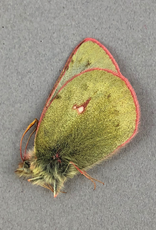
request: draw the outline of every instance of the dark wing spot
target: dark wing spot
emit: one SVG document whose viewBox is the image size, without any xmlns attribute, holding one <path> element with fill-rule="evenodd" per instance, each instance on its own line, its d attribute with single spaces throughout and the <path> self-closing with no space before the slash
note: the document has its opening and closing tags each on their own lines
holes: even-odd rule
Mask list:
<svg viewBox="0 0 156 230">
<path fill-rule="evenodd" d="M 108 100 L 111 96 L 110 92 L 107 96 L 107 98 Z"/>
<path fill-rule="evenodd" d="M 98 92 L 98 90 L 96 90 L 93 95 L 95 96 Z"/>
<path fill-rule="evenodd" d="M 74 62 L 74 60 L 72 58 L 70 62 L 72 65 Z"/>
<path fill-rule="evenodd" d="M 81 87 L 82 87 L 83 90 L 87 90 L 88 89 L 88 85 L 85 83 L 83 83 Z"/>
<path fill-rule="evenodd" d="M 118 122 L 115 126 L 115 127 L 119 127 L 120 124 Z"/>
<path fill-rule="evenodd" d="M 58 93 L 55 97 L 55 99 L 60 99 L 61 97 Z"/>
<path fill-rule="evenodd" d="M 113 114 L 118 115 L 119 115 L 119 111 L 115 109 L 113 112 Z"/>
<path fill-rule="evenodd" d="M 68 65 L 65 70 L 67 71 L 69 69 L 69 65 Z"/>
<path fill-rule="evenodd" d="M 85 66 L 88 67 L 91 65 L 91 62 L 88 60 Z"/>
</svg>

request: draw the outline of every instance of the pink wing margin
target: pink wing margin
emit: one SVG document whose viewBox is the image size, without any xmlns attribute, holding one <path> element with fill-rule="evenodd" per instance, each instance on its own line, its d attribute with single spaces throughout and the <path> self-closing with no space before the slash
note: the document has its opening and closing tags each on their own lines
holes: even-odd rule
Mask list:
<svg viewBox="0 0 156 230">
<path fill-rule="evenodd" d="M 104 69 L 103 70 L 109 72 L 119 77 L 125 82 L 131 93 L 136 107 L 136 114 L 137 114 L 135 131 L 134 132 L 132 136 L 123 144 L 121 145 L 123 146 L 131 140 L 136 134 L 137 133 L 140 116 L 140 113 L 139 104 L 134 90 L 127 79 L 121 74 L 119 67 L 115 60 L 111 54 L 107 49 L 107 48 L 100 43 L 100 42 L 95 39 L 91 38 L 87 38 L 82 41 L 82 42 L 78 44 L 69 57 L 61 73 L 52 90 L 46 102 L 40 118 L 37 128 L 35 136 L 36 137 L 40 124 L 48 108 L 54 99 L 54 98 L 52 99 L 53 96 L 55 91 L 58 86 L 59 83 L 63 77 L 71 61 L 73 56 L 77 51 L 78 49 L 84 42 L 91 41 L 95 43 L 101 47 L 107 54 L 110 58 L 116 69 L 117 73 L 113 71 Z M 85 72 L 86 72 L 97 69 L 100 70 L 102 70 L 103 69 L 97 68 L 93 68 L 95 69 L 89 69 L 84 71 L 79 74 L 74 76 L 63 85 L 58 92 L 60 92 L 61 89 L 65 87 L 65 85 L 76 77 Z M 119 147 L 121 147 L 120 145 Z"/>
</svg>

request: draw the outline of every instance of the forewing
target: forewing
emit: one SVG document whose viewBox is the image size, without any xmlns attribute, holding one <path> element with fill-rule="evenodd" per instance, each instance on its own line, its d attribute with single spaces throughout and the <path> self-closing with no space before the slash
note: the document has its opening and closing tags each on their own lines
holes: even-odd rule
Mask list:
<svg viewBox="0 0 156 230">
<path fill-rule="evenodd" d="M 82 72 L 83 71 L 94 68 L 99 68 L 111 70 L 117 73 L 120 73 L 119 67 L 113 57 L 110 53 L 101 43 L 94 39 L 90 38 L 87 38 L 81 42 L 74 50 L 70 56 L 60 76 L 55 85 L 47 102 L 48 107 L 52 100 L 60 89 L 65 83 L 67 81 L 73 77 L 74 76 Z"/>
</svg>

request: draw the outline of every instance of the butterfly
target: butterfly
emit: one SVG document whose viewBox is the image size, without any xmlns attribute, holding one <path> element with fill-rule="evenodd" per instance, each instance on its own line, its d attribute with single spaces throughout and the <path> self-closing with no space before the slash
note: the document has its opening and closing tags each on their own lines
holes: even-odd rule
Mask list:
<svg viewBox="0 0 156 230">
<path fill-rule="evenodd" d="M 94 189 L 96 186 L 95 181 L 102 182 L 91 177 L 86 171 L 102 161 L 113 155 L 117 150 L 126 144 L 137 134 L 140 115 L 139 104 L 134 90 L 127 79 L 122 75 L 116 62 L 110 53 L 101 43 L 94 39 L 90 38 L 86 38 L 74 49 L 67 61 L 47 100 L 39 121 L 36 118 L 28 127 L 21 138 L 20 153 L 22 161 L 15 172 L 20 176 L 30 178 L 27 180 L 33 184 L 39 185 L 52 191 L 55 198 L 63 187 L 66 180 L 74 177 L 78 172 L 82 174 L 94 183 Z M 34 146 L 32 150 L 27 151 L 26 146 L 24 156 L 22 154 L 22 141 L 25 134 L 34 124 L 38 124 L 33 132 L 35 132 Z"/>
</svg>

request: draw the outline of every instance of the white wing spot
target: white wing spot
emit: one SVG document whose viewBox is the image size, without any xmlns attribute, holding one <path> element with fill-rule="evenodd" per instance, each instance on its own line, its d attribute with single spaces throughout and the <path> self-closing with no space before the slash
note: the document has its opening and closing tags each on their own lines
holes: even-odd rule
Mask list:
<svg viewBox="0 0 156 230">
<path fill-rule="evenodd" d="M 84 111 L 84 107 L 82 106 L 78 108 L 77 109 L 79 114 L 80 114 Z"/>
<path fill-rule="evenodd" d="M 80 106 L 74 105 L 72 108 L 72 109 L 77 110 L 78 114 L 82 114 L 85 110 L 87 106 L 91 99 L 90 97 L 89 99 Z"/>
</svg>

